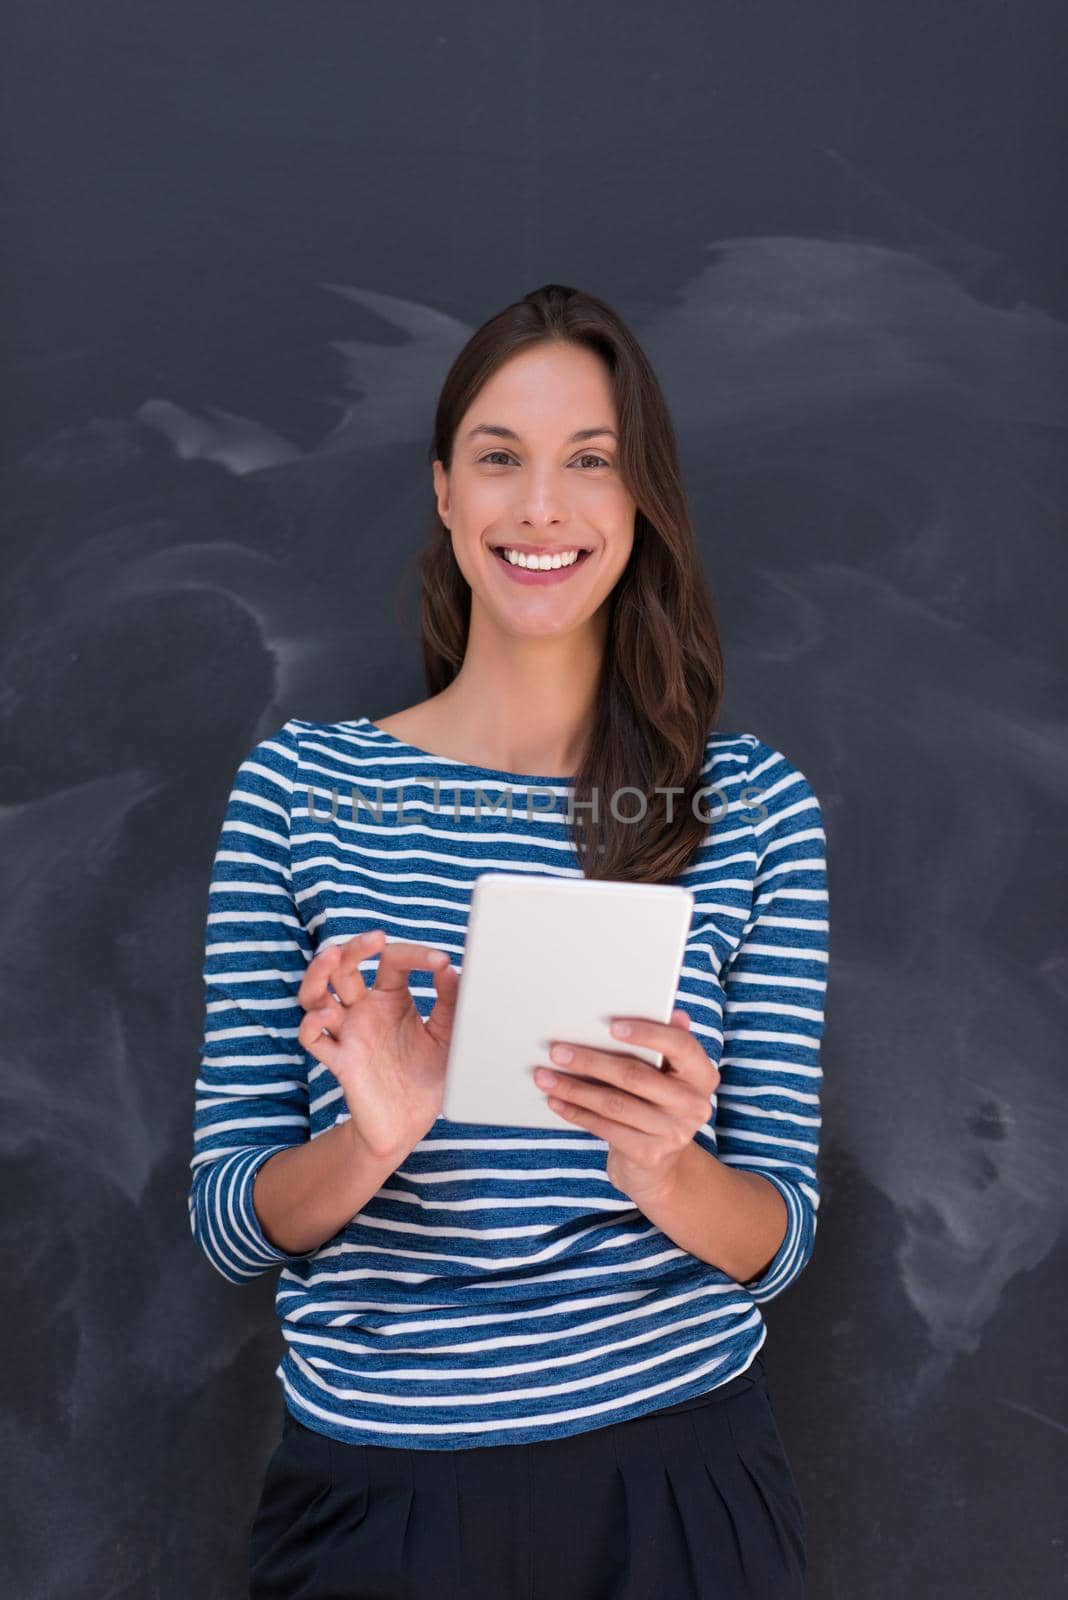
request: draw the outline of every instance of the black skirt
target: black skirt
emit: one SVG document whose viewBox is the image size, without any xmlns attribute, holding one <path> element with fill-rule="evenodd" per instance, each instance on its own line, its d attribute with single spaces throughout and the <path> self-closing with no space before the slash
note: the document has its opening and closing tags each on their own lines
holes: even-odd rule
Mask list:
<svg viewBox="0 0 1068 1600">
<path fill-rule="evenodd" d="M 746 1373 L 696 1399 L 580 1434 L 528 1444 L 441 1450 L 348 1444 L 306 1428 L 287 1411 L 280 1441 L 270 1459 L 248 1546 L 249 1600 L 584 1600 L 803 1600 L 807 1534 L 804 1511 L 774 1415 L 763 1356 L 759 1353 Z"/>
</svg>

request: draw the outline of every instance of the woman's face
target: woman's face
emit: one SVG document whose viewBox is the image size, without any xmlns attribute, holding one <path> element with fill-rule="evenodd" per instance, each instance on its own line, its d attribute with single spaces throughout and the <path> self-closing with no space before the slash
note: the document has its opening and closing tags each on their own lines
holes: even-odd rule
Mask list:
<svg viewBox="0 0 1068 1600">
<path fill-rule="evenodd" d="M 472 608 L 479 605 L 506 631 L 531 635 L 562 633 L 586 624 L 597 612 L 623 572 L 632 549 L 636 506 L 619 476 L 616 410 L 609 373 L 602 359 L 586 347 L 559 343 L 536 346 L 513 357 L 485 384 L 457 429 L 449 474 L 438 460 L 433 465 L 439 515 L 451 532 L 454 555 L 472 591 Z M 498 552 L 504 548 L 525 554 L 585 552 L 574 563 L 543 572 L 515 564 Z"/>
</svg>

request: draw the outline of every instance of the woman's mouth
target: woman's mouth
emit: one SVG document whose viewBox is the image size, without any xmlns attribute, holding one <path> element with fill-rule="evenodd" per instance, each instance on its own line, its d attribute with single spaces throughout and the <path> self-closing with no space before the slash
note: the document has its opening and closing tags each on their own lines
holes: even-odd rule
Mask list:
<svg viewBox="0 0 1068 1600">
<path fill-rule="evenodd" d="M 504 569 L 504 575 L 513 582 L 530 585 L 544 585 L 564 582 L 578 570 L 589 558 L 593 552 L 579 548 L 576 556 L 572 557 L 576 547 L 567 547 L 557 552 L 563 558 L 561 564 L 546 566 L 524 565 L 506 553 L 510 546 L 493 547 L 493 552 L 498 562 Z M 555 553 L 546 551 L 547 556 Z"/>
</svg>

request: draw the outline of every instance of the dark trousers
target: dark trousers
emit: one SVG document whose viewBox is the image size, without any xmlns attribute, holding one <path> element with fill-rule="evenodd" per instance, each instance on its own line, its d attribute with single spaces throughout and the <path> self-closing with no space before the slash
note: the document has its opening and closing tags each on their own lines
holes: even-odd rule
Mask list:
<svg viewBox="0 0 1068 1600">
<path fill-rule="evenodd" d="M 524 1444 L 440 1450 L 347 1444 L 307 1429 L 287 1412 L 282 1437 L 270 1459 L 249 1542 L 249 1600 L 528 1600 L 804 1600 L 806 1517 L 774 1416 L 762 1354 L 744 1374 L 700 1398 L 573 1436 Z"/>
</svg>

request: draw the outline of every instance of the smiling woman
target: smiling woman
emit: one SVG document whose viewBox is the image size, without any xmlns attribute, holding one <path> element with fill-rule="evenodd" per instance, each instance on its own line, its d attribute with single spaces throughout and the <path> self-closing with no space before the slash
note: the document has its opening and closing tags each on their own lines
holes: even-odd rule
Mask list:
<svg viewBox="0 0 1068 1600">
<path fill-rule="evenodd" d="M 804 1512 L 771 1410 L 761 1306 L 797 1280 L 814 1248 L 828 916 L 821 807 L 802 772 L 755 734 L 716 729 L 723 667 L 712 605 L 684 499 L 668 411 L 650 365 L 617 315 L 596 298 L 550 284 L 489 321 L 459 354 L 442 388 L 433 438 L 434 527 L 420 562 L 426 700 L 389 718 L 322 723 L 293 716 L 240 765 L 215 860 L 204 971 L 207 999 L 189 1204 L 193 1235 L 222 1275 L 238 1283 L 281 1265 L 277 1306 L 288 1349 L 278 1368 L 288 1414 L 251 1529 L 249 1598 L 371 1594 L 438 1596 L 443 1571 L 462 1573 L 466 1592 L 491 1595 L 593 1596 L 800 1597 L 805 1563 Z M 675 883 L 692 890 L 695 908 L 670 1021 L 631 1016 L 627 1044 L 662 1051 L 662 1072 L 629 1051 L 577 1049 L 545 1089 L 560 1127 L 451 1123 L 441 1109 L 474 885 L 484 870 Z M 330 807 L 330 794 L 349 787 L 374 806 Z"/>
<path fill-rule="evenodd" d="M 576 793 L 572 836 L 586 875 L 671 882 L 694 858 L 704 831 L 690 803 L 700 783 L 707 733 L 716 721 L 722 693 L 722 656 L 717 619 L 683 489 L 672 422 L 659 383 L 642 349 L 617 314 L 598 298 L 551 284 L 502 311 L 478 330 L 456 359 L 441 389 L 430 452 L 436 500 L 431 535 L 421 555 L 423 654 L 430 699 L 380 725 L 431 750 L 456 751 L 491 768 L 574 772 Z M 653 817 L 629 824 L 592 799 L 636 784 L 650 792 L 671 788 L 682 797 L 673 826 Z"/>
</svg>

